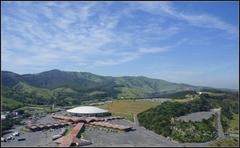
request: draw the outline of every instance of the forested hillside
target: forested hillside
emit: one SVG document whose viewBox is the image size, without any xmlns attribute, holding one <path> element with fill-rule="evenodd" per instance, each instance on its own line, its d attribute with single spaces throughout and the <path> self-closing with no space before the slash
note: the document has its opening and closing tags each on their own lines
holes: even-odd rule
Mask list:
<svg viewBox="0 0 240 148">
<path fill-rule="evenodd" d="M 86 101 L 102 101 L 111 99 L 122 98 L 129 98 L 127 99 L 136 98 L 153 97 L 157 95 L 164 94 L 173 93 L 181 91 L 198 89 L 198 87 L 192 86 L 190 85 L 173 83 L 162 80 L 156 79 L 151 79 L 146 77 L 140 76 L 127 76 L 121 77 L 101 76 L 85 72 L 69 72 L 57 70 L 53 70 L 35 74 L 28 74 L 20 75 L 12 72 L 6 71 L 2 71 L 2 80 L 3 96 L 23 103 L 36 104 L 49 104 L 54 103 L 58 105 L 65 105 L 80 104 Z"/>
<path fill-rule="evenodd" d="M 230 120 L 233 118 L 234 113 L 238 113 L 238 94 L 236 93 L 224 92 L 226 93 L 222 93 L 214 94 L 216 93 L 204 94 L 200 95 L 200 98 L 194 100 L 186 103 L 172 102 L 165 102 L 158 106 L 154 108 L 148 110 L 139 114 L 138 115 L 138 119 L 140 124 L 148 129 L 155 131 L 155 132 L 164 136 L 169 136 L 177 140 L 184 142 L 201 142 L 208 141 L 214 139 L 216 135 L 214 127 L 214 119 L 212 118 L 208 120 L 201 122 L 174 122 L 176 117 L 178 117 L 190 113 L 202 111 L 208 111 L 213 108 L 221 108 L 221 121 L 225 132 L 228 129 Z M 186 131 L 179 131 L 185 133 L 181 135 L 178 134 L 175 129 L 181 127 Z M 197 129 L 195 133 L 193 129 Z M 192 132 L 188 132 L 189 129 Z M 201 132 L 197 134 L 196 132 Z M 194 133 L 194 135 L 190 134 Z"/>
</svg>

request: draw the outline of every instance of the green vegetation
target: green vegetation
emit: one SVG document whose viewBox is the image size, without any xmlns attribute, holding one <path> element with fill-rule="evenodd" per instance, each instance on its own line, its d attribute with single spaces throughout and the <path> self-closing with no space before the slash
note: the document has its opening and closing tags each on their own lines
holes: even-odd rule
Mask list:
<svg viewBox="0 0 240 148">
<path fill-rule="evenodd" d="M 228 132 L 229 131 L 230 132 L 234 132 L 235 134 L 235 132 L 239 133 L 239 114 L 235 114 L 234 112 L 233 117 L 230 121 L 229 126 Z"/>
<path fill-rule="evenodd" d="M 46 104 L 50 104 L 52 100 L 52 93 L 51 91 L 47 89 L 39 88 L 34 87 L 22 82 L 19 82 L 10 89 L 11 88 L 5 88 L 3 91 L 3 96 L 4 96 L 15 99 L 17 101 L 30 104 L 38 104 L 42 105 Z"/>
<path fill-rule="evenodd" d="M 44 105 L 48 104 L 49 105 L 53 103 L 60 106 L 70 105 L 79 105 L 91 102 L 105 101 L 117 98 L 133 99 L 136 98 L 148 98 L 160 96 L 160 94 L 165 94 L 177 92 L 182 91 L 188 89 L 197 89 L 197 87 L 188 85 L 182 84 L 171 83 L 163 80 L 146 78 L 141 76 L 135 77 L 125 76 L 127 77 L 120 77 L 100 76 L 89 73 L 83 72 L 68 72 L 57 70 L 52 70 L 36 74 L 32 74 L 18 75 L 18 74 L 6 71 L 2 71 L 2 75 L 3 95 L 6 98 L 10 98 L 23 103 L 32 104 Z"/>
<path fill-rule="evenodd" d="M 194 142 L 203 142 L 207 140 L 215 139 L 215 131 L 213 127 L 216 125 L 212 124 L 208 124 L 212 121 L 209 118 L 206 122 L 205 120 L 199 123 L 174 122 L 174 118 L 190 113 L 202 111 L 207 111 L 213 108 L 221 108 L 221 121 L 225 132 L 230 125 L 230 121 L 233 117 L 234 113 L 238 113 L 238 94 L 230 92 L 226 92 L 221 95 L 217 95 L 203 94 L 191 101 L 183 102 L 165 102 L 161 104 L 161 105 L 138 114 L 138 119 L 140 124 L 148 129 L 155 131 L 155 132 L 164 136 L 169 136 L 177 140 L 183 141 Z M 192 132 L 197 134 L 198 138 L 195 136 L 191 136 L 191 134 L 186 134 L 190 129 L 190 131 L 196 129 L 200 130 L 200 133 L 196 131 Z M 176 126 L 178 130 L 182 131 L 182 134 L 177 133 L 174 129 Z M 206 133 L 207 131 L 211 131 L 211 133 Z"/>
<path fill-rule="evenodd" d="M 226 92 L 221 95 L 205 94 L 201 95 L 202 98 L 209 100 L 210 104 L 212 107 L 213 108 L 221 108 L 221 121 L 223 128 L 224 132 L 228 132 L 227 131 L 230 125 L 230 122 L 233 118 L 234 113 L 238 114 L 238 108 L 239 110 L 238 101 L 238 95 L 239 94 L 235 93 Z"/>
<path fill-rule="evenodd" d="M 138 115 L 137 114 L 146 110 L 150 108 L 156 107 L 156 106 L 160 104 L 161 103 L 156 102 L 144 101 L 124 100 L 115 100 L 111 103 L 107 103 L 103 105 L 98 106 L 98 107 L 109 110 L 111 112 L 113 116 L 119 116 L 124 117 L 124 118 L 133 122 L 134 120 L 134 115 Z"/>
<path fill-rule="evenodd" d="M 22 107 L 15 110 L 16 111 L 17 111 L 21 113 L 23 113 L 28 116 L 34 115 L 38 113 L 49 113 L 58 111 L 58 109 L 54 108 L 56 109 L 52 110 L 51 106 L 37 105 L 27 105 L 24 107 Z"/>
<path fill-rule="evenodd" d="M 73 128 L 73 126 L 71 125 L 66 127 L 67 131 L 65 135 L 68 135 Z"/>
<path fill-rule="evenodd" d="M 2 122 L 1 125 L 1 130 L 2 128 L 1 132 L 5 130 L 6 130 L 10 129 L 13 125 L 18 124 L 20 124 L 20 119 L 14 119 L 10 117 L 7 117 L 7 118 L 1 121 Z"/>
<path fill-rule="evenodd" d="M 187 94 L 192 96 L 196 95 L 196 91 L 210 91 L 214 93 L 222 93 L 225 91 L 216 89 L 192 86 L 190 85 L 173 83 L 158 79 L 151 79 L 146 77 L 140 76 L 134 77 L 136 76 L 113 77 L 109 76 L 101 76 L 85 72 L 69 72 L 57 70 L 53 70 L 35 74 L 27 74 L 21 75 L 11 72 L 6 71 L 2 71 L 2 92 L 4 97 L 13 99 L 23 103 L 44 105 L 47 104 L 49 105 L 53 103 L 60 106 L 71 105 L 79 105 L 88 103 L 93 102 L 103 101 L 122 98 L 127 99 L 145 98 L 160 97 L 170 97 L 176 99 L 181 99 L 185 98 Z"/>
<path fill-rule="evenodd" d="M 159 134 L 161 134 L 165 136 L 168 136 L 172 134 L 171 123 L 171 119 L 180 116 L 184 115 L 188 113 L 196 112 L 201 111 L 206 111 L 210 109 L 209 105 L 208 100 L 202 99 L 198 99 L 193 101 L 185 103 L 173 102 L 165 102 L 155 108 L 153 108 L 139 114 L 138 115 L 138 119 L 140 124 L 148 129 L 152 130 Z"/>
<path fill-rule="evenodd" d="M 31 130 L 25 127 L 21 128 L 20 127 L 19 131 L 24 133 L 27 132 L 31 132 Z"/>
<path fill-rule="evenodd" d="M 216 140 L 209 144 L 209 146 L 213 147 L 217 147 L 215 146 L 220 147 L 239 147 L 239 139 L 237 138 L 226 138 L 222 139 Z"/>
<path fill-rule="evenodd" d="M 207 120 L 203 119 L 203 121 L 199 122 L 192 122 L 176 121 L 173 123 L 172 124 L 172 132 L 171 134 L 173 138 L 179 140 L 177 141 L 186 142 L 193 142 L 191 141 L 198 142 L 204 142 L 209 141 L 216 138 L 217 137 L 217 133 L 215 125 L 216 123 L 215 117 L 214 116 Z"/>
<path fill-rule="evenodd" d="M 194 112 L 202 111 L 206 111 L 212 108 L 221 108 L 221 120 L 225 133 L 230 128 L 236 128 L 237 118 L 236 120 L 234 114 L 238 114 L 238 93 L 230 91 L 199 87 L 182 84 L 171 83 L 163 80 L 146 78 L 141 76 L 135 77 L 120 77 L 100 76 L 84 72 L 68 72 L 56 70 L 53 70 L 36 74 L 30 74 L 20 75 L 10 72 L 2 71 L 2 94 L 3 110 L 15 110 L 23 112 L 27 115 L 31 115 L 40 112 L 51 112 L 50 107 L 53 103 L 58 106 L 72 106 L 115 99 L 122 99 L 109 104 L 103 105 L 102 108 L 106 108 L 114 115 L 120 115 L 133 122 L 136 114 L 140 123 L 147 128 L 165 136 L 176 136 L 173 138 L 185 141 L 186 137 L 180 137 L 176 134 L 174 134 L 173 127 L 174 122 L 171 122 L 173 118 Z M 141 98 L 164 97 L 170 97 L 176 100 L 175 102 L 164 102 L 161 106 L 155 102 L 149 102 L 133 101 L 137 98 Z M 211 125 L 206 126 L 210 120 L 199 123 L 185 124 L 187 123 L 179 123 L 174 126 L 179 126 L 181 129 L 188 130 L 183 127 L 193 127 L 202 129 L 203 132 L 208 129 L 212 130 Z M 214 137 L 213 135 L 209 136 L 204 132 L 199 133 L 201 142 Z M 200 90 L 207 92 L 199 96 L 195 92 Z M 13 123 L 7 123 L 7 125 L 11 125 Z M 197 139 L 193 136 L 193 140 Z M 125 101 L 124 99 L 130 99 Z"/>
<path fill-rule="evenodd" d="M 183 99 L 193 97 L 198 94 L 196 93 L 198 92 L 191 90 L 187 90 L 189 91 L 182 91 L 174 93 L 173 93 L 162 95 L 160 96 L 163 97 L 175 99 Z"/>
<path fill-rule="evenodd" d="M 1 98 L 2 102 L 2 108 L 3 112 L 5 110 L 11 111 L 17 108 L 19 108 L 23 106 L 23 103 L 16 101 L 16 100 L 4 97 Z"/>
</svg>

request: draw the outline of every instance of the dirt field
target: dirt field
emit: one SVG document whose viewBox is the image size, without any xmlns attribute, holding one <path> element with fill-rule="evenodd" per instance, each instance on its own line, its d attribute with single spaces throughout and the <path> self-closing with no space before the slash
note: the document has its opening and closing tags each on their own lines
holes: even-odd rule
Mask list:
<svg viewBox="0 0 240 148">
<path fill-rule="evenodd" d="M 156 106 L 162 104 L 159 102 L 154 102 L 148 101 L 142 100 L 144 101 L 123 100 L 117 100 L 110 103 L 107 103 L 103 105 L 97 106 L 100 108 L 106 109 L 114 115 L 112 116 L 116 115 L 116 116 L 118 115 L 123 117 L 128 120 L 133 122 L 134 120 L 134 116 L 139 113 L 151 108 L 156 107 Z"/>
</svg>

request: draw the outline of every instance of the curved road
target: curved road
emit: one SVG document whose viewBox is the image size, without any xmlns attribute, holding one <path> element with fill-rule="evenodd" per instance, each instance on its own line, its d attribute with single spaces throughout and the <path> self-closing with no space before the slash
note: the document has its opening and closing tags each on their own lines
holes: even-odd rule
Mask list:
<svg viewBox="0 0 240 148">
<path fill-rule="evenodd" d="M 180 143 L 177 141 L 173 141 L 175 140 L 171 141 L 167 140 L 166 138 L 160 135 L 157 135 L 161 137 L 161 140 L 172 146 L 173 145 L 179 144 L 177 145 L 179 146 L 183 146 L 196 147 L 207 146 L 213 141 L 210 141 L 202 143 Z M 221 122 L 221 108 L 217 108 L 219 109 L 212 109 L 211 111 L 215 113 L 216 113 L 217 117 L 217 128 L 218 136 L 216 140 L 221 139 L 219 138 L 224 138 L 224 134 Z M 138 120 L 136 115 L 134 115 L 134 121 L 135 125 L 139 125 Z M 157 134 L 153 132 L 154 131 L 148 131 L 154 134 Z M 146 130 L 144 127 L 141 128 L 143 128 Z"/>
<path fill-rule="evenodd" d="M 216 140 L 221 139 L 219 138 L 223 138 L 225 137 L 224 134 L 221 122 L 221 108 L 217 108 L 219 109 L 213 109 L 211 110 L 217 114 L 217 128 L 218 136 Z M 207 141 L 209 142 L 201 143 L 181 143 L 185 146 L 198 147 L 204 146 L 207 146 L 213 141 Z"/>
<path fill-rule="evenodd" d="M 218 117 L 217 120 L 218 136 L 218 140 L 220 138 L 224 138 L 225 137 L 224 134 L 221 122 L 221 109 L 217 109 L 216 112 Z"/>
</svg>

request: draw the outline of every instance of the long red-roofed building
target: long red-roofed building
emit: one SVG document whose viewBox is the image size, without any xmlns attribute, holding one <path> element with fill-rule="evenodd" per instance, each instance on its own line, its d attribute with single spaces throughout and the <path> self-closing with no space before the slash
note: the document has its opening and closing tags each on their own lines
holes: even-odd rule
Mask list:
<svg viewBox="0 0 240 148">
<path fill-rule="evenodd" d="M 75 141 L 73 140 L 77 141 L 75 139 L 78 135 L 80 131 L 81 131 L 84 126 L 84 123 L 78 123 L 72 130 L 69 134 L 54 141 L 59 144 L 59 146 L 63 147 L 67 147 L 71 146 L 71 144 Z"/>
</svg>

